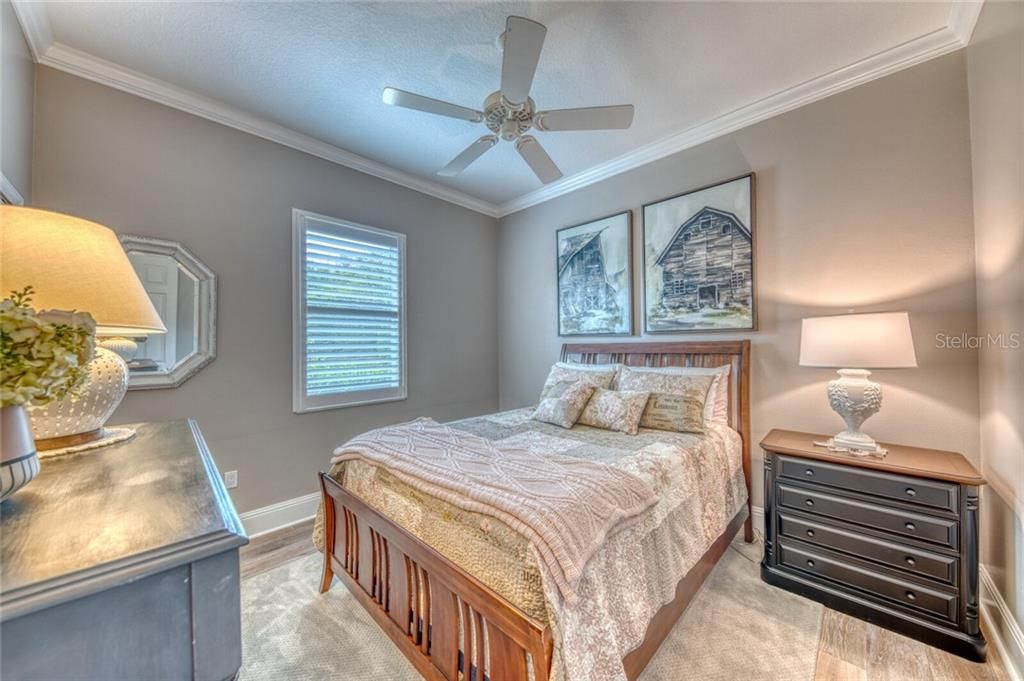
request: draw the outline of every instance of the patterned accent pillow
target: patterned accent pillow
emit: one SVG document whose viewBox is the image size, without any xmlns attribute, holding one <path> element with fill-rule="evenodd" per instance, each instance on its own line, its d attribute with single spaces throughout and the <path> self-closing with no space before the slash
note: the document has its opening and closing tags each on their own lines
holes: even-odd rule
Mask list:
<svg viewBox="0 0 1024 681">
<path fill-rule="evenodd" d="M 536 420 L 557 425 L 563 428 L 571 428 L 576 422 L 596 388 L 582 380 L 574 382 L 561 382 L 546 389 L 546 395 L 540 402 L 534 413 L 532 418 Z"/>
<path fill-rule="evenodd" d="M 713 380 L 705 401 L 704 414 L 705 426 L 715 423 L 728 424 L 728 409 L 731 387 L 729 378 L 731 366 L 727 365 L 717 367 L 627 367 L 623 366 L 618 375 L 613 388 L 621 390 L 621 378 L 626 372 L 694 376 L 711 376 Z"/>
<path fill-rule="evenodd" d="M 637 371 L 630 371 L 627 367 L 619 374 L 618 385 L 620 389 L 649 391 L 651 395 L 640 422 L 640 427 L 679 432 L 705 433 L 705 404 L 709 397 L 709 390 L 716 377 L 712 375 L 700 375 Z"/>
<path fill-rule="evenodd" d="M 596 388 L 579 419 L 578 423 L 603 429 L 620 431 L 633 435 L 637 434 L 641 419 L 650 394 L 646 392 L 632 391 L 616 391 Z"/>
<path fill-rule="evenodd" d="M 541 393 L 541 401 L 549 396 L 549 391 L 555 386 L 561 383 L 582 381 L 589 385 L 601 388 L 610 389 L 617 373 L 618 365 L 601 365 L 597 366 L 575 365 L 559 362 L 552 366 Z"/>
</svg>

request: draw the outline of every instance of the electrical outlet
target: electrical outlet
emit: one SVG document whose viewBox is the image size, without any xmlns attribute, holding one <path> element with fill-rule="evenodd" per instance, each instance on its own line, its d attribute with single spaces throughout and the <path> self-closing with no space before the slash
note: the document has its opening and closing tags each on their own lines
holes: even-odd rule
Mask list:
<svg viewBox="0 0 1024 681">
<path fill-rule="evenodd" d="M 231 489 L 236 488 L 238 484 L 238 470 L 233 470 L 224 472 L 224 480 L 226 488 Z"/>
</svg>

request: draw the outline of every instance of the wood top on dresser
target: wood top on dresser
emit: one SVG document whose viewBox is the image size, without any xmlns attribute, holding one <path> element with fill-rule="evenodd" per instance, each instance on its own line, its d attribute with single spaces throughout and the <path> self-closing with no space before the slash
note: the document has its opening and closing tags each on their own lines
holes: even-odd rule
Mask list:
<svg viewBox="0 0 1024 681">
<path fill-rule="evenodd" d="M 976 486 L 985 484 L 984 480 L 970 462 L 961 454 L 956 452 L 914 447 L 896 444 L 880 443 L 889 453 L 883 458 L 868 456 L 853 456 L 845 453 L 831 452 L 826 448 L 814 445 L 815 441 L 827 441 L 830 436 L 785 430 L 772 429 L 760 443 L 763 450 L 851 466 Z"/>
<path fill-rule="evenodd" d="M 89 451 L 42 459 L 40 475 L 33 483 L 4 502 L 0 514 L 0 566 L 2 577 L 0 592 L 0 620 L 5 620 L 111 587 L 245 544 L 248 540 L 197 425 L 191 419 L 162 423 L 135 424 L 137 434 L 132 440 Z"/>
</svg>

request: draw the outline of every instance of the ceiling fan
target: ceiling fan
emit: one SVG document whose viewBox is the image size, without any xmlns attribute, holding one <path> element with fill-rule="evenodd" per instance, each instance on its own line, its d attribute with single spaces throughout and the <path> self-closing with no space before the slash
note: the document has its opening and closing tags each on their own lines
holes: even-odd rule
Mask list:
<svg viewBox="0 0 1024 681">
<path fill-rule="evenodd" d="M 486 97 L 481 111 L 390 87 L 383 89 L 383 103 L 477 123 L 483 122 L 491 131 L 474 142 L 437 173 L 443 176 L 457 176 L 501 139 L 515 143 L 515 148 L 541 181 L 546 184 L 559 179 L 562 173 L 534 136 L 526 134 L 532 127 L 542 131 L 563 131 L 625 129 L 630 127 L 634 113 L 634 105 L 623 105 L 537 111 L 529 93 L 544 42 L 547 29 L 540 23 L 517 16 L 508 16 L 505 29 L 498 42 L 504 47 L 500 89 Z"/>
</svg>

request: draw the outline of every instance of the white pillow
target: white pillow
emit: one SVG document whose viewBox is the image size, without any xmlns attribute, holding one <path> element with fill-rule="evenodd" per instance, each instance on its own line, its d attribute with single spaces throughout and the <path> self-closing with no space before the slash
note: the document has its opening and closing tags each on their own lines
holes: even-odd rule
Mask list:
<svg viewBox="0 0 1024 681">
<path fill-rule="evenodd" d="M 552 388 L 561 383 L 582 381 L 596 388 L 609 389 L 614 381 L 620 364 L 596 365 L 584 365 L 559 362 L 552 366 L 543 387 L 540 399 L 545 399 Z"/>
<path fill-rule="evenodd" d="M 718 367 L 626 367 L 630 371 L 665 374 L 670 375 L 688 375 L 699 376 L 710 375 L 715 377 L 709 389 L 704 409 L 704 420 L 706 424 L 715 423 L 728 424 L 728 411 L 730 387 L 729 375 L 731 368 L 729 364 Z M 617 381 L 620 373 L 616 373 L 615 390 L 622 390 Z"/>
<path fill-rule="evenodd" d="M 559 361 L 554 366 L 561 368 L 574 370 L 598 372 L 606 372 L 610 371 L 617 372 L 623 366 L 621 363 L 603 364 L 579 364 L 568 362 L 563 362 Z"/>
</svg>

